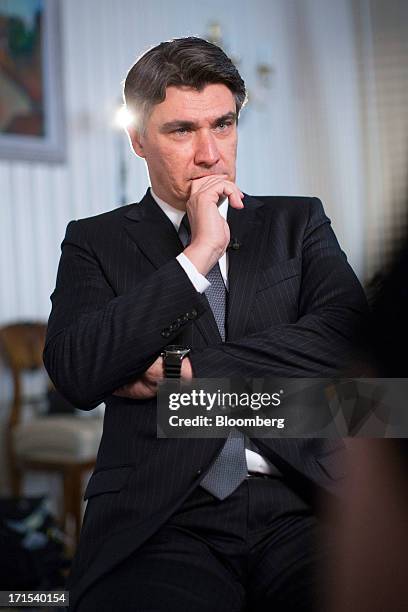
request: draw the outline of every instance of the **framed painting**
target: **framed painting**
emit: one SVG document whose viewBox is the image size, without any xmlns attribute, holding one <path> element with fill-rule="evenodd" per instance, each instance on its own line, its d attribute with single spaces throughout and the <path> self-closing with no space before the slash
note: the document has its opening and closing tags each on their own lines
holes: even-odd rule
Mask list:
<svg viewBox="0 0 408 612">
<path fill-rule="evenodd" d="M 11 160 L 20 160 L 62 162 L 65 158 L 65 152 L 62 69 L 60 25 L 60 4 L 58 0 L 0 0 L 0 157 Z"/>
</svg>

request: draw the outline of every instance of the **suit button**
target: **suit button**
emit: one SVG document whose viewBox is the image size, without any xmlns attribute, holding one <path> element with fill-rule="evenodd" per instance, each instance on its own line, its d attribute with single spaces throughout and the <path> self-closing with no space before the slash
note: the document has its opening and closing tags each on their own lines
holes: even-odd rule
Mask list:
<svg viewBox="0 0 408 612">
<path fill-rule="evenodd" d="M 196 318 L 197 316 L 197 312 L 194 308 L 191 312 L 187 313 L 187 318 L 191 320 Z"/>
<path fill-rule="evenodd" d="M 166 330 L 163 330 L 161 333 L 162 337 L 168 338 L 170 335 L 170 331 Z"/>
<path fill-rule="evenodd" d="M 201 475 L 202 471 L 200 468 L 198 471 L 197 469 L 197 475 Z"/>
</svg>

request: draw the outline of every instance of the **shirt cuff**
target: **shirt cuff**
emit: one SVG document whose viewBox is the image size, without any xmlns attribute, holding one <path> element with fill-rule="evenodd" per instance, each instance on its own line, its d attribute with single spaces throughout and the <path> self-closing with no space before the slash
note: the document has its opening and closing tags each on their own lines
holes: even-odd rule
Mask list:
<svg viewBox="0 0 408 612">
<path fill-rule="evenodd" d="M 183 252 L 177 256 L 177 260 L 184 270 L 192 283 L 195 289 L 200 293 L 204 293 L 211 283 L 198 271 L 194 265 Z"/>
</svg>

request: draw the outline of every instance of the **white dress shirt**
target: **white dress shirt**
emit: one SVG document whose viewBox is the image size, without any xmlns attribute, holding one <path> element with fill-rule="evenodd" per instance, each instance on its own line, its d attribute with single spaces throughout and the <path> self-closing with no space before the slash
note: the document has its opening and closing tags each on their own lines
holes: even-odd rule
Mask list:
<svg viewBox="0 0 408 612">
<path fill-rule="evenodd" d="M 210 285 L 206 277 L 202 275 L 184 253 L 180 253 L 176 258 L 185 271 L 190 280 L 198 292 L 203 293 Z M 266 474 L 272 474 L 279 475 L 280 473 L 274 465 L 258 453 L 246 448 L 245 451 L 248 471 Z M 161 199 L 154 193 L 152 188 L 149 189 L 153 198 L 172 223 L 177 233 L 178 233 L 180 225 L 185 213 L 173 207 Z M 223 256 L 219 259 L 220 270 L 226 287 L 228 290 L 228 257 L 226 251 Z M 227 219 L 228 205 L 228 200 L 226 197 L 218 207 L 219 212 L 224 219 Z"/>
</svg>

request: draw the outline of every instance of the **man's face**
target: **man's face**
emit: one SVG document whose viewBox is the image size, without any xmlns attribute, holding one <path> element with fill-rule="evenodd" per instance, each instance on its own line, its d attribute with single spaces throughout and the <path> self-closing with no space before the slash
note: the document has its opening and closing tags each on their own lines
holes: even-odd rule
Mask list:
<svg viewBox="0 0 408 612">
<path fill-rule="evenodd" d="M 227 175 L 229 181 L 235 181 L 235 169 L 237 144 L 236 107 L 233 95 L 224 84 L 210 84 L 200 91 L 184 87 L 167 87 L 165 101 L 154 106 L 143 135 L 130 131 L 134 151 L 140 156 L 146 159 L 153 191 L 162 199 L 177 208 L 185 210 L 185 205 L 190 195 L 192 181 L 205 176 L 220 174 Z"/>
</svg>

